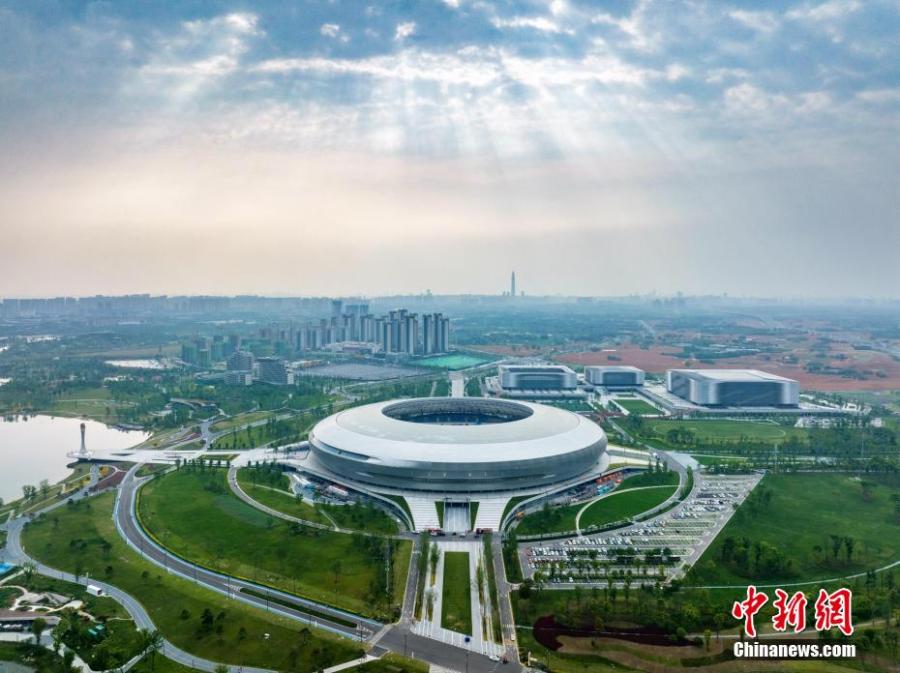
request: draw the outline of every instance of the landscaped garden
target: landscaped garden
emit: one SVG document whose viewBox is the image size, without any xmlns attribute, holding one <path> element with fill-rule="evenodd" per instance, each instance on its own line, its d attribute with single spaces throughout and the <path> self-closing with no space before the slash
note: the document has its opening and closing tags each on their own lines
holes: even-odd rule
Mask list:
<svg viewBox="0 0 900 673">
<path fill-rule="evenodd" d="M 365 615 L 380 617 L 392 616 L 403 598 L 397 590 L 405 580 L 411 546 L 409 542 L 373 536 L 332 532 L 285 521 L 269 515 L 239 499 L 228 487 L 225 470 L 189 466 L 156 479 L 142 488 L 138 508 L 141 522 L 160 543 L 186 558 L 210 568 Z M 391 553 L 392 576 L 389 582 L 384 573 L 386 553 Z"/>
<path fill-rule="evenodd" d="M 471 580 L 469 552 L 462 552 L 446 551 L 444 555 L 444 564 L 441 625 L 445 628 L 465 634 L 472 635 L 471 594 Z"/>
<path fill-rule="evenodd" d="M 292 621 L 228 599 L 182 578 L 165 574 L 163 570 L 140 557 L 119 538 L 112 516 L 114 494 L 106 493 L 42 516 L 27 526 L 24 533 L 24 546 L 29 553 L 47 565 L 82 576 L 89 574 L 117 586 L 132 595 L 142 604 L 161 632 L 176 645 L 198 656 L 236 665 L 253 666 L 295 671 L 323 667 L 353 658 L 358 650 L 350 642 L 302 626 Z"/>
</svg>

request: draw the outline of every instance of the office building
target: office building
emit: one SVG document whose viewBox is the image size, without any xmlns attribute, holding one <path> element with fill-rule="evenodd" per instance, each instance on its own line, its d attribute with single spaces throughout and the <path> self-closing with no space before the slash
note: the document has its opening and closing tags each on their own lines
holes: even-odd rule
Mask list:
<svg viewBox="0 0 900 673">
<path fill-rule="evenodd" d="M 224 378 L 224 384 L 232 386 L 248 386 L 252 384 L 253 380 L 252 371 L 226 371 Z"/>
<path fill-rule="evenodd" d="M 257 378 L 260 381 L 276 385 L 293 385 L 295 380 L 293 371 L 284 359 L 275 357 L 262 357 L 257 360 L 258 369 Z"/>
<path fill-rule="evenodd" d="M 243 351 L 239 350 L 232 354 L 227 359 L 226 364 L 228 371 L 251 371 L 253 368 L 254 358 L 253 354 L 247 351 Z"/>
</svg>

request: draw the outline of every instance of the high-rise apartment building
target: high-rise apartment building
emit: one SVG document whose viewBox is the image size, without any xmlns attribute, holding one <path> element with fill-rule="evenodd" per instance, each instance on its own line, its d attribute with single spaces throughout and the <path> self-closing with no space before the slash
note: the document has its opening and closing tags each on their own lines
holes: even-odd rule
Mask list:
<svg viewBox="0 0 900 673">
<path fill-rule="evenodd" d="M 293 371 L 284 359 L 275 357 L 262 357 L 257 360 L 258 370 L 257 377 L 259 381 L 277 385 L 293 385 L 295 380 Z"/>
</svg>

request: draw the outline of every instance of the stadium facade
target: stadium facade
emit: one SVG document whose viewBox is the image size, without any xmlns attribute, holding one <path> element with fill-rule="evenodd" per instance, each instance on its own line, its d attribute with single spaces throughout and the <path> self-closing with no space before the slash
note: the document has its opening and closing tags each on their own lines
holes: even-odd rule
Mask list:
<svg viewBox="0 0 900 673">
<path fill-rule="evenodd" d="M 588 383 L 592 385 L 607 387 L 638 387 L 644 384 L 645 376 L 645 372 L 637 367 L 629 366 L 590 366 L 585 368 L 585 378 Z"/>
<path fill-rule="evenodd" d="M 606 465 L 606 436 L 600 427 L 589 419 L 555 407 L 517 401 L 481 398 L 420 398 L 371 404 L 339 412 L 319 422 L 309 434 L 310 450 L 317 461 L 338 477 L 372 487 L 439 493 L 496 493 L 534 490 L 566 482 Z"/>
<path fill-rule="evenodd" d="M 715 407 L 796 407 L 799 403 L 799 385 L 797 381 L 758 370 L 730 369 L 712 370 L 673 369 L 667 371 L 667 391 L 696 405 Z"/>
<path fill-rule="evenodd" d="M 560 365 L 500 365 L 498 369 L 500 387 L 506 390 L 574 390 L 578 384 L 577 374 L 568 367 Z"/>
</svg>

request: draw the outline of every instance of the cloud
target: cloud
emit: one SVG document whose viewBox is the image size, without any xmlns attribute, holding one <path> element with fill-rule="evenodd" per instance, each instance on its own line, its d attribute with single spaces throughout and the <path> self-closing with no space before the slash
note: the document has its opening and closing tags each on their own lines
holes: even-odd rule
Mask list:
<svg viewBox="0 0 900 673">
<path fill-rule="evenodd" d="M 416 32 L 417 26 L 416 22 L 412 21 L 403 22 L 396 25 L 394 37 L 395 41 L 401 41 L 411 36 Z"/>
<path fill-rule="evenodd" d="M 805 20 L 818 22 L 839 20 L 844 18 L 850 14 L 858 11 L 862 5 L 858 0 L 830 0 L 820 3 L 807 3 L 786 13 L 787 18 L 798 20 Z"/>
<path fill-rule="evenodd" d="M 780 24 L 778 19 L 772 12 L 762 11 L 740 10 L 733 10 L 727 13 L 729 17 L 748 28 L 763 33 L 771 33 L 778 29 Z"/>
<path fill-rule="evenodd" d="M 325 36 L 334 38 L 338 36 L 341 30 L 339 24 L 327 23 L 320 26 L 320 34 Z"/>
<path fill-rule="evenodd" d="M 509 28 L 516 29 L 531 29 L 544 32 L 553 33 L 565 33 L 573 35 L 574 31 L 570 29 L 564 29 L 554 20 L 544 17 L 534 17 L 517 16 L 509 18 L 494 17 L 491 21 L 494 26 L 499 29 Z"/>
<path fill-rule="evenodd" d="M 186 96 L 217 78 L 234 73 L 238 70 L 241 57 L 248 51 L 250 41 L 265 35 L 258 27 L 258 16 L 250 13 L 232 13 L 210 19 L 185 21 L 176 33 L 158 38 L 151 57 L 140 69 L 140 76 L 154 78 L 166 77 L 172 81 L 174 89 Z"/>
</svg>

